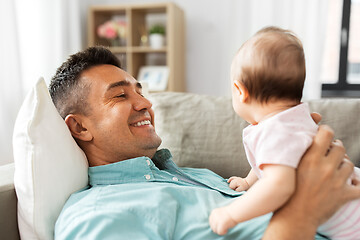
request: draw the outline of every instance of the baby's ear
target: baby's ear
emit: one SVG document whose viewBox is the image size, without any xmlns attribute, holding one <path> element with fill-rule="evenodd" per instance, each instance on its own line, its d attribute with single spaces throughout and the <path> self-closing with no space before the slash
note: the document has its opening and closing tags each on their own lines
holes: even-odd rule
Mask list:
<svg viewBox="0 0 360 240">
<path fill-rule="evenodd" d="M 84 141 L 91 141 L 93 137 L 92 136 L 91 132 L 89 131 L 85 125 L 83 120 L 83 116 L 82 116 L 75 114 L 70 114 L 66 116 L 65 121 L 73 137 L 79 140 Z"/>
<path fill-rule="evenodd" d="M 247 88 L 246 88 L 244 84 L 237 80 L 236 79 L 233 83 L 239 95 L 239 98 L 241 102 L 245 102 L 247 101 L 249 97 L 249 93 Z"/>
</svg>

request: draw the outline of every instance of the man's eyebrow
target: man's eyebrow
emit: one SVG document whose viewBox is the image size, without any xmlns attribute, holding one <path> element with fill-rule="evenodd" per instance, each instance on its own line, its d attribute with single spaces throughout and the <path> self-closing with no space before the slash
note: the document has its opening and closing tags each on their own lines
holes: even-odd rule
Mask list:
<svg viewBox="0 0 360 240">
<path fill-rule="evenodd" d="M 111 90 L 113 88 L 124 86 L 129 86 L 131 85 L 130 81 L 126 80 L 120 80 L 122 81 L 115 82 L 109 85 L 107 89 L 107 91 Z M 138 82 L 137 81 L 136 86 L 137 88 L 142 89 L 142 85 Z"/>
</svg>

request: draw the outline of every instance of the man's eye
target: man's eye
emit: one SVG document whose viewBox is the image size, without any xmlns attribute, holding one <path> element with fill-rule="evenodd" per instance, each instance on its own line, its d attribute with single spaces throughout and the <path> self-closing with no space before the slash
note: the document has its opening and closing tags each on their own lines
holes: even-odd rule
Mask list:
<svg viewBox="0 0 360 240">
<path fill-rule="evenodd" d="M 121 94 L 114 97 L 118 98 L 125 98 L 127 96 L 125 94 Z"/>
</svg>

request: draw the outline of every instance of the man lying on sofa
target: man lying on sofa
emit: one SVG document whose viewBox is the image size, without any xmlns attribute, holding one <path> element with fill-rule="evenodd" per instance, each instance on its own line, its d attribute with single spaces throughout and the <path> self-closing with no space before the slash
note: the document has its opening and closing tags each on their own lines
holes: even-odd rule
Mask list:
<svg viewBox="0 0 360 240">
<path fill-rule="evenodd" d="M 59 68 L 50 85 L 49 90 L 56 107 L 68 126 L 73 136 L 86 155 L 89 162 L 89 188 L 71 195 L 56 223 L 55 232 L 55 239 L 219 239 L 220 237 L 211 231 L 208 222 L 208 216 L 213 208 L 227 203 L 242 194 L 230 189 L 224 179 L 209 170 L 177 167 L 167 149 L 158 150 L 161 140 L 154 130 L 154 115 L 151 103 L 141 94 L 141 85 L 131 76 L 122 70 L 116 57 L 107 49 L 100 47 L 94 47 L 73 55 Z M 332 215 L 341 205 L 350 200 L 360 197 L 360 184 L 351 186 L 345 184 L 354 167 L 346 158 L 345 151 L 340 141 L 332 141 L 333 133 L 329 127 L 321 126 L 312 146 L 304 156 L 298 170 L 296 193 L 286 205 L 275 213 L 262 216 L 238 225 L 220 239 L 267 239 L 307 239 L 314 238 L 317 226 Z"/>
</svg>

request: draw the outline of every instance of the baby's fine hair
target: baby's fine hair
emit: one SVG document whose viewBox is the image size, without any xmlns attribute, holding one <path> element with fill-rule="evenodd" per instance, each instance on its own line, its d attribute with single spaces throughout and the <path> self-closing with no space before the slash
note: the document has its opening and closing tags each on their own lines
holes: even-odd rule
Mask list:
<svg viewBox="0 0 360 240">
<path fill-rule="evenodd" d="M 266 27 L 257 32 L 256 34 L 242 45 L 235 57 L 232 64 L 232 79 L 240 81 L 248 90 L 250 98 L 263 103 L 273 100 L 283 99 L 301 101 L 302 94 L 306 73 L 304 51 L 301 41 L 297 38 L 293 32 L 276 27 Z"/>
</svg>

